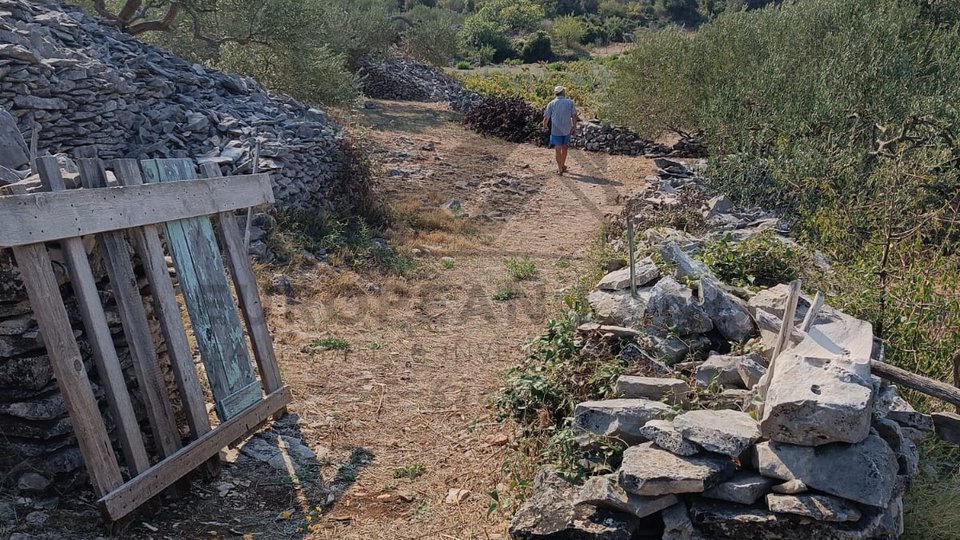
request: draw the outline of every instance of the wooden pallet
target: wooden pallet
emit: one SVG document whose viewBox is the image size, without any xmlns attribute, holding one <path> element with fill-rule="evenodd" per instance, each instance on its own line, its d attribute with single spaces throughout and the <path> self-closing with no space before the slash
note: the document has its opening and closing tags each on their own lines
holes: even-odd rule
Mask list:
<svg viewBox="0 0 960 540">
<path fill-rule="evenodd" d="M 190 159 L 116 160 L 109 165 L 120 185 L 108 187 L 105 166 L 100 159 L 79 160 L 82 189 L 67 190 L 55 158 L 42 158 L 36 163 L 44 191 L 30 194 L 15 186 L 13 195 L 0 198 L 0 247 L 12 248 L 95 491 L 105 520 L 117 521 L 219 454 L 220 450 L 251 432 L 290 403 L 290 390 L 282 384 L 253 273 L 233 211 L 274 201 L 268 174 L 222 177 L 215 166 L 204 166 L 201 179 Z M 134 411 L 82 237 L 94 235 L 118 309 L 159 462 L 152 464 Z M 86 372 L 53 268 L 46 242 L 58 242 L 84 324 L 128 475 L 124 476 Z M 159 367 L 157 349 L 130 256 L 134 251 L 144 268 L 152 296 L 154 321 L 160 326 L 191 437 L 184 445 L 172 412 L 171 397 Z M 162 234 L 175 269 L 220 424 L 212 427 L 173 283 L 167 268 Z M 256 371 L 247 344 L 249 338 Z"/>
</svg>

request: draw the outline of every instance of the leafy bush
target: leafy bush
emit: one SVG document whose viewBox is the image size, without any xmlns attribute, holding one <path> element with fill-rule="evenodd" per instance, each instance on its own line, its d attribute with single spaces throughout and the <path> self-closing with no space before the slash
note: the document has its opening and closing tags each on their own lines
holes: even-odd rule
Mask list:
<svg viewBox="0 0 960 540">
<path fill-rule="evenodd" d="M 583 25 L 579 19 L 573 16 L 565 16 L 553 21 L 552 34 L 554 42 L 559 46 L 570 52 L 581 49 L 581 40 L 584 34 L 584 29 Z"/>
<path fill-rule="evenodd" d="M 520 49 L 521 56 L 524 62 L 529 63 L 533 63 L 550 60 L 553 56 L 552 41 L 549 35 L 543 31 L 539 31 L 529 37 Z"/>
<path fill-rule="evenodd" d="M 703 130 L 712 149 L 711 179 L 716 189 L 729 194 L 742 206 L 758 205 L 776 210 L 793 222 L 800 239 L 820 249 L 834 262 L 836 285 L 830 292 L 830 302 L 873 323 L 876 334 L 886 343 L 889 361 L 943 379 L 950 373 L 950 357 L 960 344 L 960 323 L 958 205 L 960 198 L 960 146 L 955 127 L 960 121 L 960 9 L 955 2 L 883 0 L 806 0 L 754 11 L 727 11 L 689 37 L 676 30 L 646 33 L 614 68 L 617 78 L 610 91 L 610 115 L 649 136 L 665 129 Z"/>
<path fill-rule="evenodd" d="M 458 55 L 460 39 L 456 28 L 463 23 L 463 17 L 454 12 L 437 8 L 429 8 L 422 6 L 418 6 L 404 16 L 413 23 L 413 27 L 403 32 L 403 47 L 413 56 L 425 62 L 439 66 L 446 66 Z"/>
<path fill-rule="evenodd" d="M 474 15 L 468 18 L 465 23 L 460 37 L 463 47 L 476 52 L 489 51 L 490 61 L 497 63 L 501 62 L 513 56 L 515 52 L 502 26 L 495 22 Z"/>
<path fill-rule="evenodd" d="M 771 231 L 766 231 L 740 242 L 735 242 L 729 236 L 705 243 L 700 257 L 716 274 L 724 282 L 740 285 L 761 286 L 771 286 L 782 283 L 787 283 L 799 277 L 803 269 L 812 266 L 802 248 L 780 239 Z"/>
<path fill-rule="evenodd" d="M 495 23 L 505 30 L 514 32 L 534 30 L 545 16 L 543 8 L 530 0 L 487 0 L 472 18 L 476 18 Z"/>
<path fill-rule="evenodd" d="M 473 68 L 472 64 L 466 60 L 462 60 L 456 63 L 456 69 L 461 70 L 472 70 Z"/>
</svg>

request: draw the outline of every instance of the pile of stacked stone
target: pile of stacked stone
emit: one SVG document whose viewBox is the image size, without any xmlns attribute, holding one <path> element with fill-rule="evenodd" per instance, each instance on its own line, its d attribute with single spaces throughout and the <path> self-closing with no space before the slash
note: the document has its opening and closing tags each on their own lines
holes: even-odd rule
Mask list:
<svg viewBox="0 0 960 540">
<path fill-rule="evenodd" d="M 429 102 L 448 102 L 454 110 L 464 111 L 481 98 L 478 94 L 466 90 L 460 81 L 431 66 L 426 65 L 412 58 L 397 53 L 391 56 L 370 55 L 361 59 L 358 71 L 364 94 L 375 99 Z"/>
<path fill-rule="evenodd" d="M 577 127 L 577 131 L 571 140 L 571 146 L 589 151 L 618 155 L 657 157 L 669 154 L 670 150 L 663 146 L 643 139 L 637 134 L 629 129 L 595 122 L 580 122 Z"/>
<path fill-rule="evenodd" d="M 934 429 L 931 417 L 914 411 L 892 387 L 871 374 L 870 359 L 883 358 L 870 324 L 850 316 L 801 294 L 794 315 L 795 325 L 779 355 L 773 357 L 789 294 L 787 284 L 752 292 L 724 284 L 694 255 L 706 238 L 718 231 L 738 231 L 747 236 L 762 228 L 753 212 L 744 212 L 714 199 L 701 209 L 714 225 L 699 238 L 676 230 L 652 229 L 641 232 L 641 251 L 651 255 L 630 267 L 620 268 L 603 277 L 588 298 L 596 320 L 579 326 L 585 338 L 628 342 L 621 355 L 630 365 L 617 382 L 618 398 L 578 403 L 572 423 L 589 462 L 598 440 L 616 440 L 626 445 L 620 465 L 613 473 L 588 478 L 582 485 L 574 485 L 547 469 L 535 481 L 534 493 L 511 523 L 511 537 L 524 540 L 590 538 L 616 539 L 659 538 L 675 540 L 738 539 L 895 539 L 903 533 L 903 495 L 918 470 L 917 443 Z M 677 191 L 678 177 L 694 184 L 698 177 L 675 162 L 661 160 L 663 182 L 642 195 L 661 204 Z"/>
<path fill-rule="evenodd" d="M 23 0 L 0 0 L 0 108 L 12 112 L 22 133 L 31 134 L 36 125 L 40 152 L 63 153 L 76 157 L 128 158 L 201 157 L 219 164 L 225 173 L 249 173 L 256 140 L 261 142 L 259 170 L 272 173 L 277 200 L 285 207 L 313 210 L 341 205 L 347 210 L 359 194 L 348 173 L 342 131 L 323 111 L 266 91 L 251 79 L 225 74 L 190 62 L 114 29 L 74 7 Z M 16 180 L 18 175 L 7 161 L 0 170 L 0 185 Z"/>
</svg>

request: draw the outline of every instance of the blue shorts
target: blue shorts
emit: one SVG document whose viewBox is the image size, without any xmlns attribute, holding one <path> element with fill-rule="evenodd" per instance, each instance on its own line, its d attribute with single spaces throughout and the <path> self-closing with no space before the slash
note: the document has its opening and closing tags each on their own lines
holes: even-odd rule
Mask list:
<svg viewBox="0 0 960 540">
<path fill-rule="evenodd" d="M 554 146 L 568 146 L 570 141 L 571 136 L 568 135 L 566 136 L 550 135 L 550 144 Z"/>
</svg>

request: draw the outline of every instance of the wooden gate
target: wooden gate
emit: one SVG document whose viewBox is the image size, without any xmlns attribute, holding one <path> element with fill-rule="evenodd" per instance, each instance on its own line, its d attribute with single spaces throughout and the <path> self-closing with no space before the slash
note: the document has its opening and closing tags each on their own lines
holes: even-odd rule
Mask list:
<svg viewBox="0 0 960 540">
<path fill-rule="evenodd" d="M 215 166 L 205 164 L 200 179 L 191 160 L 118 160 L 109 164 L 119 185 L 108 187 L 105 166 L 100 159 L 79 160 L 82 189 L 67 190 L 55 158 L 40 158 L 36 164 L 44 191 L 29 194 L 24 186 L 12 185 L 14 195 L 0 197 L 0 247 L 12 248 L 95 491 L 105 519 L 117 521 L 218 454 L 221 449 L 250 433 L 291 401 L 289 390 L 282 383 L 253 273 L 233 210 L 274 202 L 268 174 L 222 177 Z M 93 234 L 118 308 L 153 440 L 162 460 L 151 465 L 82 239 Z M 116 431 L 127 474 L 123 474 L 87 376 L 47 248 L 47 242 L 59 242 Z M 153 315 L 162 332 L 191 438 L 184 444 L 174 418 L 171 398 L 161 372 L 157 352 L 131 258 L 130 243 L 144 269 L 153 300 Z M 167 269 L 161 231 L 170 252 L 220 424 L 212 428 L 201 383 L 171 277 Z M 257 367 L 251 363 L 248 338 Z M 246 324 L 241 326 L 237 306 Z"/>
</svg>

